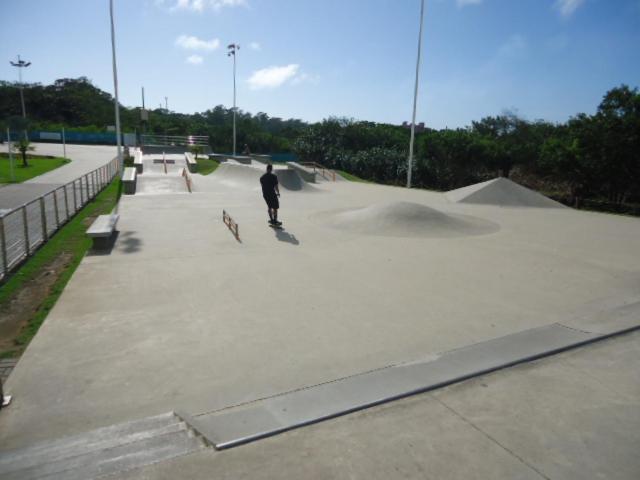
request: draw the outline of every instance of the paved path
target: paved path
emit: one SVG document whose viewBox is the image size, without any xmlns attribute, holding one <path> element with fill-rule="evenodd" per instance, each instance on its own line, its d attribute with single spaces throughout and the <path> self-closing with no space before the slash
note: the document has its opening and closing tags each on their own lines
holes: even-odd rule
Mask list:
<svg viewBox="0 0 640 480">
<path fill-rule="evenodd" d="M 116 147 L 107 146 L 67 145 L 67 157 L 73 160 L 70 163 L 20 184 L 7 185 L 0 189 L 0 212 L 21 206 L 62 185 L 70 182 L 106 164 L 116 156 Z M 35 150 L 32 154 L 54 155 L 62 157 L 62 146 L 57 144 L 34 143 Z"/>
</svg>

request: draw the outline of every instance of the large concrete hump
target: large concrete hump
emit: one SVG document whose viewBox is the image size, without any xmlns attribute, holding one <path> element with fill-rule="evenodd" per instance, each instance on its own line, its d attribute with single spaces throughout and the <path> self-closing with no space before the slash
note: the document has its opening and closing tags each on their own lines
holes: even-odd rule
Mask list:
<svg viewBox="0 0 640 480">
<path fill-rule="evenodd" d="M 410 237 L 458 237 L 489 234 L 499 230 L 499 225 L 473 216 L 444 213 L 424 205 L 411 202 L 396 201 L 377 204 L 362 208 L 338 211 L 322 212 L 314 217 L 317 222 L 338 230 L 355 233 L 379 236 Z"/>
<path fill-rule="evenodd" d="M 495 179 L 450 191 L 446 193 L 447 198 L 452 201 L 458 203 L 467 203 L 492 205 L 514 207 L 560 208 L 567 208 L 567 207 L 539 193 L 518 184 L 504 177 L 500 177 Z"/>
</svg>

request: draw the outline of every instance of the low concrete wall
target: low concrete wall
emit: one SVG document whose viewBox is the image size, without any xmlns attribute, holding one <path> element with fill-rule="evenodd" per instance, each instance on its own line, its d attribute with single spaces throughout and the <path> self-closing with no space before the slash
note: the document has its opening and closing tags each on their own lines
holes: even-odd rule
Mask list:
<svg viewBox="0 0 640 480">
<path fill-rule="evenodd" d="M 251 154 L 250 156 L 253 160 L 266 165 L 271 163 L 271 156 L 269 155 L 255 154 Z"/>
<path fill-rule="evenodd" d="M 250 156 L 241 156 L 235 155 L 237 156 L 222 154 L 211 153 L 208 155 L 210 159 L 216 160 L 222 163 L 229 159 L 233 160 L 239 163 L 250 165 L 253 158 Z"/>
</svg>

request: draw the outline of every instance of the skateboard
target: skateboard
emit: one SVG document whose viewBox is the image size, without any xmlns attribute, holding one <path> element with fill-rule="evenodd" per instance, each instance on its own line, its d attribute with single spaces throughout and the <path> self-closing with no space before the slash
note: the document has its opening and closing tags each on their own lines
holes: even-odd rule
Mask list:
<svg viewBox="0 0 640 480">
<path fill-rule="evenodd" d="M 283 225 L 281 225 L 273 224 L 269 222 L 268 225 L 272 228 L 276 229 L 281 230 L 283 229 Z"/>
</svg>

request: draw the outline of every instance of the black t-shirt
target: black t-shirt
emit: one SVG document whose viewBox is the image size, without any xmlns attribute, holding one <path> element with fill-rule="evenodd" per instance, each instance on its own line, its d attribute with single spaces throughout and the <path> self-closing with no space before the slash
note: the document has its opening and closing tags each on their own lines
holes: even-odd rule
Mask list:
<svg viewBox="0 0 640 480">
<path fill-rule="evenodd" d="M 260 178 L 260 182 L 262 187 L 263 195 L 275 195 L 275 188 L 278 184 L 278 180 L 276 175 L 272 173 L 266 173 Z"/>
</svg>

